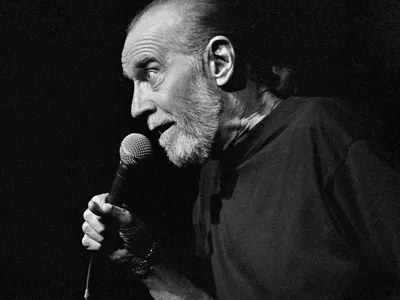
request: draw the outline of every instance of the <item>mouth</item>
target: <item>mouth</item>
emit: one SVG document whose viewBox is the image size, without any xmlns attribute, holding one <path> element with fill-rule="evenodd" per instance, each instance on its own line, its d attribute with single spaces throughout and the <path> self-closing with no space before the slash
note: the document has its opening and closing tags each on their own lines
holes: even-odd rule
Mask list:
<svg viewBox="0 0 400 300">
<path fill-rule="evenodd" d="M 161 137 L 161 135 L 175 124 L 175 122 L 168 122 L 155 126 L 152 130 L 151 128 L 151 132 L 159 138 Z"/>
</svg>

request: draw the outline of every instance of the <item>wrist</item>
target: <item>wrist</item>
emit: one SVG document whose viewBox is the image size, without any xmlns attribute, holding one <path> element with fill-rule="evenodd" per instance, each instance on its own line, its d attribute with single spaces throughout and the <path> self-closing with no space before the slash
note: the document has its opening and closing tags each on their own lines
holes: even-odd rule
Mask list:
<svg viewBox="0 0 400 300">
<path fill-rule="evenodd" d="M 156 250 L 157 246 L 156 242 L 152 241 L 151 247 L 149 249 L 145 257 L 144 258 L 134 257 L 132 260 L 132 272 L 136 275 L 140 276 L 141 277 L 146 277 L 152 270 L 157 259 L 156 256 Z"/>
<path fill-rule="evenodd" d="M 119 230 L 119 235 L 123 243 L 123 247 L 133 254 L 135 256 L 139 258 L 145 258 L 148 252 L 151 248 L 153 243 L 153 239 L 151 237 L 147 232 L 144 227 L 144 223 L 137 218 L 133 226 L 121 227 Z"/>
<path fill-rule="evenodd" d="M 122 266 L 127 270 L 131 270 L 141 264 L 149 264 L 145 262 L 150 262 L 150 255 L 152 262 L 154 257 L 155 243 L 150 238 L 146 238 L 139 241 L 135 242 L 135 247 L 128 247 L 124 244 L 122 248 L 115 250 L 109 257 L 112 261 Z"/>
</svg>

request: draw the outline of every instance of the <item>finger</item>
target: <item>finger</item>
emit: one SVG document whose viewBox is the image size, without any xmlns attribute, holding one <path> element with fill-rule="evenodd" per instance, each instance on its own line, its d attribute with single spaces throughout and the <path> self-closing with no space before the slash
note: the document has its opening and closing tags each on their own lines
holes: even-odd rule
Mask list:
<svg viewBox="0 0 400 300">
<path fill-rule="evenodd" d="M 127 209 L 112 205 L 113 204 L 105 203 L 101 203 L 99 204 L 93 201 L 90 201 L 88 206 L 90 211 L 94 213 L 93 214 L 104 217 L 111 217 L 117 219 L 120 223 L 122 225 L 127 225 L 131 223 L 133 218 L 132 215 Z"/>
<path fill-rule="evenodd" d="M 93 197 L 90 201 L 92 201 L 99 204 L 104 203 L 108 202 L 107 201 L 106 198 L 107 200 L 108 193 L 102 193 L 104 194 L 100 194 Z"/>
<path fill-rule="evenodd" d="M 93 200 L 91 200 L 90 202 L 89 200 L 88 207 L 89 211 L 96 215 L 100 217 L 103 216 L 104 216 L 105 213 L 104 213 L 99 204 L 99 203 Z"/>
<path fill-rule="evenodd" d="M 92 198 L 88 203 L 88 205 L 89 211 L 85 211 L 84 215 L 84 219 L 87 220 L 88 217 L 92 218 L 93 216 L 89 215 L 92 213 L 96 213 L 97 211 L 97 215 L 100 216 L 101 214 L 101 210 L 95 209 L 99 207 L 94 204 L 96 204 L 100 205 L 101 203 L 105 203 L 108 195 L 108 193 L 102 193 L 104 194 L 97 195 Z"/>
<path fill-rule="evenodd" d="M 133 221 L 133 217 L 129 210 L 123 207 L 113 206 L 115 205 L 110 205 L 109 210 L 110 215 L 115 218 L 119 221 L 121 226 L 125 226 L 130 225 Z"/>
<path fill-rule="evenodd" d="M 87 235 L 85 234 L 83 238 L 82 239 L 82 244 L 87 250 L 91 250 L 96 251 L 101 249 L 101 244 L 98 242 L 92 239 Z"/>
<path fill-rule="evenodd" d="M 88 204 L 88 209 L 94 214 L 101 217 L 113 217 L 112 210 L 113 209 L 111 204 L 107 203 L 101 203 L 91 200 Z"/>
<path fill-rule="evenodd" d="M 88 208 L 88 210 L 87 208 L 83 214 L 83 219 L 86 221 L 90 221 L 94 219 L 99 220 L 100 222 L 101 218 L 101 217 L 96 215 Z M 89 208 L 90 204 L 88 204 L 88 206 Z"/>
<path fill-rule="evenodd" d="M 102 222 L 102 218 L 94 214 L 88 209 L 84 212 L 83 218 L 84 216 L 84 219 L 90 226 L 93 229 L 98 233 L 101 234 L 105 231 L 105 226 Z"/>
<path fill-rule="evenodd" d="M 92 228 L 88 222 L 84 222 L 82 226 L 82 230 L 88 237 L 97 242 L 101 243 L 104 239 L 104 237 L 98 232 L 93 228 Z"/>
</svg>

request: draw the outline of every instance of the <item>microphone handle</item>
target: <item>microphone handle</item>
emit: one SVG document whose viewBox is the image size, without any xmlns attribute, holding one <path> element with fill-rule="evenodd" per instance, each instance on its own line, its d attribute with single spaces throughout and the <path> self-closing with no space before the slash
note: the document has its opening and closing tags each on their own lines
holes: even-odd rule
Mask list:
<svg viewBox="0 0 400 300">
<path fill-rule="evenodd" d="M 111 204 L 119 206 L 122 205 L 122 198 L 124 182 L 125 182 L 128 170 L 128 165 L 127 165 L 121 160 L 120 162 L 113 181 L 110 189 L 109 194 L 106 199 L 106 203 L 107 202 Z"/>
</svg>

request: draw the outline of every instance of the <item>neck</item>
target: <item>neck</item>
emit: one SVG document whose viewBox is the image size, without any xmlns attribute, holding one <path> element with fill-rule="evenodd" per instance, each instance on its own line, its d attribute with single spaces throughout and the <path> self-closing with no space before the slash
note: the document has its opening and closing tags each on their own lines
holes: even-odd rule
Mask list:
<svg viewBox="0 0 400 300">
<path fill-rule="evenodd" d="M 278 98 L 268 91 L 264 91 L 260 96 L 260 102 L 258 110 L 248 115 L 244 116 L 239 121 L 237 133 L 234 143 L 254 127 L 263 119 L 267 116 L 281 103 L 282 99 Z"/>
<path fill-rule="evenodd" d="M 243 136 L 253 128 L 276 108 L 282 100 L 265 89 L 260 87 L 253 83 L 250 83 L 246 89 L 235 93 L 229 94 L 226 100 L 223 114 L 221 118 L 221 122 L 218 140 L 218 146 L 219 151 L 223 151 L 232 146 L 236 145 L 240 138 Z"/>
</svg>

